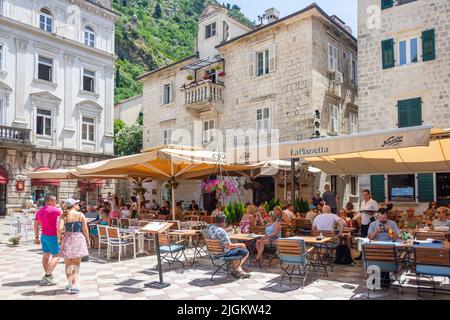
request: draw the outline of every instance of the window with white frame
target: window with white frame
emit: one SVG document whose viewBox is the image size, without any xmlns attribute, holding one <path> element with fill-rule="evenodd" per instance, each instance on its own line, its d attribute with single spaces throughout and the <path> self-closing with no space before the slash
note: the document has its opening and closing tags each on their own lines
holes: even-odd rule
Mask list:
<svg viewBox="0 0 450 320">
<path fill-rule="evenodd" d="M 3 70 L 3 61 L 4 57 L 3 50 L 3 45 L 4 44 L 0 43 L 0 70 Z"/>
<path fill-rule="evenodd" d="M 356 85 L 357 83 L 357 59 L 355 55 L 351 53 L 350 56 L 350 80 L 351 84 Z"/>
<path fill-rule="evenodd" d="M 83 116 L 82 119 L 82 141 L 89 142 L 95 142 L 95 119 L 90 117 L 87 117 Z"/>
<path fill-rule="evenodd" d="M 0 125 L 4 125 L 5 121 L 4 123 L 4 100 L 1 96 L 0 99 Z"/>
<path fill-rule="evenodd" d="M 337 48 L 337 47 L 330 43 L 328 45 L 328 67 L 330 71 L 339 71 L 339 52 Z"/>
<path fill-rule="evenodd" d="M 256 53 L 257 67 L 257 76 L 262 76 L 267 74 L 270 72 L 269 57 L 269 49 L 262 51 Z"/>
<path fill-rule="evenodd" d="M 350 178 L 350 187 L 351 195 L 352 195 L 356 196 L 358 193 L 357 187 L 358 185 L 357 181 L 358 183 L 357 177 L 354 177 L 354 176 Z"/>
<path fill-rule="evenodd" d="M 338 106 L 334 105 L 330 105 L 330 116 L 329 131 L 332 133 L 339 133 L 339 110 Z"/>
<path fill-rule="evenodd" d="M 48 137 L 52 137 L 52 113 L 50 110 L 40 109 L 38 107 L 36 117 L 36 135 Z"/>
<path fill-rule="evenodd" d="M 96 72 L 85 69 L 83 71 L 83 90 L 86 91 L 91 92 L 95 92 L 95 73 Z"/>
<path fill-rule="evenodd" d="M 349 133 L 351 134 L 358 133 L 358 117 L 357 113 L 353 112 L 350 112 L 349 115 Z"/>
<path fill-rule="evenodd" d="M 94 48 L 95 46 L 95 33 L 92 27 L 88 26 L 86 26 L 84 32 L 84 41 L 85 45 Z"/>
<path fill-rule="evenodd" d="M 163 132 L 163 143 L 164 145 L 168 145 L 172 144 L 172 130 L 171 128 L 169 129 L 165 129 Z"/>
<path fill-rule="evenodd" d="M 209 24 L 205 27 L 205 38 L 207 39 L 212 37 L 216 35 L 217 31 L 216 24 L 216 22 Z"/>
<path fill-rule="evenodd" d="M 215 140 L 215 121 L 213 120 L 207 120 L 203 122 L 203 143 L 207 144 Z"/>
<path fill-rule="evenodd" d="M 38 60 L 38 79 L 50 82 L 54 81 L 53 80 L 53 59 L 49 58 L 39 55 Z"/>
<path fill-rule="evenodd" d="M 52 14 L 49 9 L 45 8 L 42 8 L 40 11 L 39 25 L 40 29 L 48 32 L 52 32 L 53 30 L 53 19 Z"/>
<path fill-rule="evenodd" d="M 398 49 L 399 65 L 405 65 L 419 62 L 420 52 L 419 36 L 414 36 L 407 38 L 399 39 L 398 44 Z"/>
<path fill-rule="evenodd" d="M 172 102 L 172 86 L 169 82 L 169 84 L 165 84 L 163 88 L 163 103 L 164 105 L 169 104 Z"/>
<path fill-rule="evenodd" d="M 271 125 L 270 108 L 267 107 L 263 108 L 257 109 L 256 113 L 257 127 L 258 134 L 262 131 L 269 132 L 271 129 Z"/>
</svg>

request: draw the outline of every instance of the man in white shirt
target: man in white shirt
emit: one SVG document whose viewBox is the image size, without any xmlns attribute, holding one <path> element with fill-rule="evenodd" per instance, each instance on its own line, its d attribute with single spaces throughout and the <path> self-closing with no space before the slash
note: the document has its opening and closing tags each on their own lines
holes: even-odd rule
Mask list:
<svg viewBox="0 0 450 320">
<path fill-rule="evenodd" d="M 371 194 L 370 190 L 366 189 L 362 191 L 362 199 L 360 207 L 358 214 L 354 216 L 353 220 L 357 220 L 360 216 L 362 219 L 361 234 L 361 238 L 367 238 L 368 236 L 369 225 L 376 220 L 376 213 L 379 209 L 378 203 L 371 198 Z M 354 260 L 362 260 L 362 254 Z"/>
<path fill-rule="evenodd" d="M 282 212 L 289 218 L 289 221 L 291 221 L 296 218 L 296 216 L 294 212 L 294 208 L 293 204 L 288 204 L 286 208 L 287 209 Z"/>
<path fill-rule="evenodd" d="M 339 236 L 342 236 L 345 226 L 345 221 L 342 220 L 339 216 L 332 213 L 331 211 L 331 207 L 327 205 L 326 205 L 322 208 L 323 213 L 318 215 L 314 220 L 312 228 L 314 229 L 312 230 L 325 231 L 334 231 L 336 225 L 339 225 Z"/>
</svg>

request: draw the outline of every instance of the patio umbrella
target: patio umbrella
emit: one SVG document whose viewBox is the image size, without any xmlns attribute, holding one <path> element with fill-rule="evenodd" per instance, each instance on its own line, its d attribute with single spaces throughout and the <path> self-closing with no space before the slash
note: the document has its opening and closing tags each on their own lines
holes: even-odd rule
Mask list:
<svg viewBox="0 0 450 320">
<path fill-rule="evenodd" d="M 263 166 L 263 163 L 251 165 L 229 165 L 224 162 L 225 154 L 218 152 L 200 150 L 193 147 L 177 146 L 169 145 L 171 146 L 163 146 L 146 150 L 139 154 L 111 159 L 79 166 L 76 169 L 77 174 L 83 176 L 100 175 L 104 176 L 113 175 L 125 176 L 135 179 L 150 178 L 156 180 L 166 180 L 171 182 L 172 202 L 175 203 L 175 184 L 176 180 L 198 179 L 207 176 L 224 171 L 237 173 L 243 171 Z M 173 205 L 172 210 L 173 217 L 175 220 L 175 206 Z"/>
</svg>

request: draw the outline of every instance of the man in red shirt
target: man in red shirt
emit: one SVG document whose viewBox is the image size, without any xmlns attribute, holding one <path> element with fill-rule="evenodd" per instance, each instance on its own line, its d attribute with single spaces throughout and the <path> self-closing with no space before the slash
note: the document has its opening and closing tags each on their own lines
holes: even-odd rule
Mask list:
<svg viewBox="0 0 450 320">
<path fill-rule="evenodd" d="M 35 238 L 35 242 L 37 245 L 42 244 L 43 257 L 42 262 L 45 273 L 44 277 L 41 280 L 41 285 L 55 285 L 56 283 L 53 278 L 52 273 L 56 267 L 59 261 L 60 248 L 57 233 L 58 219 L 61 213 L 61 212 L 56 206 L 56 196 L 52 194 L 47 194 L 45 197 L 45 205 L 36 213 L 34 226 Z M 39 232 L 42 228 L 41 237 L 39 237 Z"/>
</svg>

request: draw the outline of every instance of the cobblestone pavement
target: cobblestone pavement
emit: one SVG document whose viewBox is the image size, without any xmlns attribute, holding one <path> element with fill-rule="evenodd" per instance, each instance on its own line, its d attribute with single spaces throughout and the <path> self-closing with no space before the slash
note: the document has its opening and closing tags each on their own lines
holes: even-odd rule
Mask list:
<svg viewBox="0 0 450 320">
<path fill-rule="evenodd" d="M 170 286 L 161 290 L 145 288 L 144 283 L 158 280 L 155 255 L 148 256 L 143 255 L 134 260 L 130 254 L 119 263 L 116 258 L 106 263 L 103 249 L 101 256 L 97 257 L 97 249 L 92 252 L 90 261 L 81 263 L 81 292 L 77 295 L 68 295 L 64 290 L 66 283 L 62 261 L 57 267 L 54 273 L 57 286 L 39 286 L 39 281 L 43 274 L 41 263 L 40 247 L 30 243 L 14 247 L 8 243 L 8 226 L 5 220 L 0 220 L 0 300 L 11 299 L 44 299 L 49 300 L 92 299 L 115 299 L 119 300 L 140 299 L 224 300 L 231 299 L 266 300 L 279 299 L 294 300 L 332 300 L 367 299 L 367 290 L 365 284 L 365 273 L 361 265 L 353 266 L 335 266 L 335 270 L 326 277 L 322 274 L 310 276 L 302 290 L 298 283 L 285 281 L 282 287 L 278 286 L 281 272 L 278 263 L 269 268 L 250 267 L 251 279 L 231 280 L 220 275 L 210 282 L 212 270 L 209 259 L 203 257 L 194 268 L 187 266 L 184 270 L 181 265 L 173 266 L 163 265 L 164 279 Z M 370 299 L 416 299 L 416 287 L 408 287 L 402 295 L 397 289 L 381 290 L 370 294 Z M 422 299 L 449 299 L 448 296 L 428 294 L 423 294 Z"/>
</svg>

